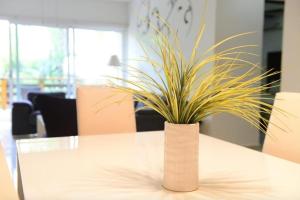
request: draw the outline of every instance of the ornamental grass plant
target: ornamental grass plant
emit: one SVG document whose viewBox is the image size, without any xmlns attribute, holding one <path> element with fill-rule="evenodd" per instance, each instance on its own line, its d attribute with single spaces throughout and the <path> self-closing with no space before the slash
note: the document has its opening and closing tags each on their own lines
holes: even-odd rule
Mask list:
<svg viewBox="0 0 300 200">
<path fill-rule="evenodd" d="M 224 45 L 240 39 L 244 37 L 249 37 L 254 33 L 248 32 L 231 36 L 213 45 L 205 51 L 199 51 L 205 30 L 205 24 L 201 25 L 194 44 L 190 57 L 186 58 L 180 45 L 180 41 L 176 30 L 175 30 L 167 24 L 170 31 L 170 36 L 152 27 L 155 37 L 152 38 L 154 46 L 148 49 L 142 44 L 141 45 L 145 55 L 141 61 L 148 63 L 150 68 L 155 72 L 156 78 L 143 71 L 141 68 L 129 66 L 127 71 L 129 79 L 113 78 L 118 81 L 122 81 L 126 84 L 122 85 L 111 84 L 112 86 L 134 96 L 135 100 L 141 102 L 146 108 L 150 108 L 158 112 L 165 118 L 167 122 L 175 124 L 191 124 L 196 123 L 211 115 L 222 113 L 228 113 L 239 117 L 245 120 L 260 130 L 265 131 L 268 120 L 262 117 L 261 113 L 270 113 L 273 107 L 264 101 L 269 98 L 265 92 L 275 83 L 264 84 L 264 79 L 277 73 L 270 71 L 261 73 L 261 68 L 256 64 L 250 61 L 253 56 L 257 56 L 249 51 L 258 46 L 251 44 L 247 44 L 231 47 L 224 49 Z M 130 77 L 138 77 L 138 81 L 133 81 Z M 239 73 L 242 69 L 244 73 Z"/>
</svg>

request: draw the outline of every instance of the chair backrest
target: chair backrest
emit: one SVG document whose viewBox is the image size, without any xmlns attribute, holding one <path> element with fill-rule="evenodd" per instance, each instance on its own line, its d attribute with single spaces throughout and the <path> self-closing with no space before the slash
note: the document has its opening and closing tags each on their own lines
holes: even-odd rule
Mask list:
<svg viewBox="0 0 300 200">
<path fill-rule="evenodd" d="M 34 110 L 40 110 L 40 108 L 39 108 L 37 103 L 36 100 L 39 95 L 44 95 L 60 98 L 65 98 L 66 94 L 63 92 L 29 92 L 27 95 L 27 99 L 31 102 Z"/>
<path fill-rule="evenodd" d="M 77 135 L 78 130 L 77 129 L 77 120 L 76 103 L 76 99 L 66 99 L 58 98 L 46 95 L 39 95 L 36 100 L 41 112 L 46 129 L 47 137 L 51 137 L 72 136 Z"/>
<path fill-rule="evenodd" d="M 268 126 L 267 133 L 271 136 L 266 136 L 263 148 L 263 152 L 282 158 L 288 160 L 300 163 L 300 93 L 291 93 L 283 92 L 281 93 L 277 93 L 274 104 L 276 108 L 272 110 L 272 112 L 269 125 Z"/>
<path fill-rule="evenodd" d="M 81 86 L 77 88 L 77 105 L 78 127 L 78 131 L 79 135 L 92 135 L 97 134 L 120 133 L 129 133 L 136 132 L 135 117 L 133 97 L 127 94 L 125 94 L 116 89 L 108 87 L 100 86 Z"/>
<path fill-rule="evenodd" d="M 0 199 L 6 200 L 15 200 L 19 199 L 17 193 L 17 192 L 14 187 L 13 182 L 8 169 L 6 161 L 4 152 L 0 143 Z"/>
<path fill-rule="evenodd" d="M 160 115 L 159 113 L 154 110 L 150 109 L 143 109 L 145 110 L 140 110 L 136 112 L 135 117 L 136 115 L 136 126 L 137 132 L 148 131 L 153 131 L 164 130 L 164 128 L 165 118 Z"/>
</svg>

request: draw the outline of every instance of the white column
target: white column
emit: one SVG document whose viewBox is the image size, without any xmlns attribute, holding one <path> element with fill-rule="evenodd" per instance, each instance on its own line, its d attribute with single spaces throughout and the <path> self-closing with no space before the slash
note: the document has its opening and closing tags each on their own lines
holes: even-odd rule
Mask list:
<svg viewBox="0 0 300 200">
<path fill-rule="evenodd" d="M 217 1 L 216 32 L 216 42 L 220 41 L 232 35 L 240 33 L 255 31 L 257 33 L 241 39 L 237 39 L 233 42 L 224 45 L 225 48 L 247 44 L 255 44 L 259 46 L 256 50 L 255 54 L 262 55 L 262 42 L 263 32 L 264 10 L 264 1 L 260 0 L 229 0 L 223 1 Z M 247 122 L 237 117 L 223 113 L 222 114 L 216 115 L 206 119 L 203 124 L 201 132 L 237 144 L 247 146 L 259 146 L 259 130 L 252 126 Z M 262 63 L 260 58 L 255 59 L 253 56 L 250 58 L 253 63 Z M 236 73 L 244 74 L 244 70 L 241 70 Z"/>
<path fill-rule="evenodd" d="M 300 0 L 285 0 L 284 19 L 283 42 L 283 48 L 282 67 L 281 90 L 283 91 L 296 92 L 300 92 L 300 34 Z"/>
</svg>

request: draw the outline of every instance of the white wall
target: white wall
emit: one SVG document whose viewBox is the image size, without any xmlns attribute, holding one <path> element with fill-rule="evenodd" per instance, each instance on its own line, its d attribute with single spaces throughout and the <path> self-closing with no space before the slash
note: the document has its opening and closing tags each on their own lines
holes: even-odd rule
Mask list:
<svg viewBox="0 0 300 200">
<path fill-rule="evenodd" d="M 25 23 L 59 26 L 69 26 L 92 27 L 120 27 L 127 28 L 128 24 L 128 2 L 120 2 L 101 0 L 0 0 L 0 18 Z"/>
<path fill-rule="evenodd" d="M 217 3 L 216 38 L 217 42 L 231 35 L 255 30 L 256 34 L 247 37 L 229 44 L 230 45 L 237 46 L 240 44 L 257 44 L 259 47 L 255 51 L 250 51 L 262 56 L 263 27 L 264 15 L 264 1 L 260 0 L 228 0 L 224 1 L 220 0 Z M 220 115 L 209 117 L 204 123 L 204 130 L 209 135 L 242 145 L 249 146 L 255 146 L 259 144 L 259 131 L 244 121 L 236 117 L 226 114 L 220 114 Z M 253 59 L 251 56 L 251 61 L 255 63 L 262 63 L 262 58 Z M 241 75 L 244 71 L 240 71 Z"/>
<path fill-rule="evenodd" d="M 296 92 L 300 92 L 300 86 L 299 82 L 300 78 L 300 24 L 300 0 L 285 0 L 284 20 L 283 39 L 283 48 L 282 67 L 282 71 L 281 90 L 283 91 Z"/>
<path fill-rule="evenodd" d="M 171 13 L 168 22 L 169 23 L 178 30 L 179 35 L 181 42 L 182 48 L 186 55 L 189 56 L 194 44 L 195 39 L 198 32 L 201 16 L 204 10 L 204 0 L 194 0 L 190 1 L 193 11 L 193 16 L 189 15 L 190 13 L 187 16 L 190 23 L 187 26 L 184 22 L 184 14 L 187 9 L 189 5 L 189 0 L 183 0 L 177 1 L 175 5 L 173 10 L 172 10 L 168 0 L 148 0 L 144 1 L 138 0 L 133 0 L 131 4 L 130 13 L 129 40 L 129 59 L 134 59 L 138 58 L 143 55 L 143 53 L 136 41 L 138 40 L 151 46 L 151 42 L 150 40 L 153 35 L 151 31 L 145 33 L 147 29 L 147 25 L 145 23 L 139 27 L 139 23 L 143 21 L 149 14 L 151 21 L 155 26 L 156 22 L 156 17 L 151 15 L 152 11 L 157 7 L 162 18 L 167 18 L 168 14 Z M 208 2 L 206 23 L 208 24 L 206 30 L 200 50 L 202 49 L 206 49 L 215 43 L 215 34 L 216 0 L 209 0 Z M 130 64 L 139 67 L 145 71 L 149 74 L 155 76 L 154 72 L 152 71 L 150 67 L 143 63 L 139 63 L 131 61 Z M 182 10 L 178 12 L 178 9 L 181 5 Z"/>
</svg>

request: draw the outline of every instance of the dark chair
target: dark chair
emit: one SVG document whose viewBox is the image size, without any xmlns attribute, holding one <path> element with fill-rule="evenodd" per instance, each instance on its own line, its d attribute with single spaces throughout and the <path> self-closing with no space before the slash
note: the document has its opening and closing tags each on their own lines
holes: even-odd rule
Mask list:
<svg viewBox="0 0 300 200">
<path fill-rule="evenodd" d="M 64 99 L 66 96 L 67 95 L 63 92 L 46 92 L 48 93 L 42 92 L 30 92 L 29 94 L 28 92 L 27 98 L 32 104 L 34 112 L 35 111 L 41 110 L 40 109 L 36 101 L 37 97 L 40 95 L 45 95 L 53 97 L 62 98 Z"/>
<path fill-rule="evenodd" d="M 137 111 L 135 115 L 136 121 L 136 128 L 138 132 L 145 131 L 155 131 L 162 130 L 164 129 L 164 125 L 165 119 L 160 114 L 155 111 L 151 109 L 147 109 L 145 110 L 141 110 Z"/>
<path fill-rule="evenodd" d="M 15 135 L 20 135 L 31 134 L 36 133 L 36 119 L 34 115 L 33 114 L 34 111 L 31 103 L 26 101 L 22 102 L 13 103 L 12 114 L 12 134 Z"/>
<path fill-rule="evenodd" d="M 65 99 L 44 95 L 39 95 L 36 99 L 37 104 L 41 112 L 45 125 L 47 137 L 52 137 L 71 136 L 78 135 L 77 124 L 76 99 Z"/>
<path fill-rule="evenodd" d="M 36 103 L 36 98 L 40 95 L 46 95 L 53 96 L 61 98 L 65 98 L 65 93 L 63 92 L 44 93 L 40 92 L 29 92 L 27 98 L 29 100 L 20 101 L 22 102 L 15 102 L 13 103 L 12 114 L 12 134 L 15 135 L 20 135 L 31 134 L 36 133 L 36 117 L 39 113 L 40 115 L 39 109 Z"/>
</svg>

